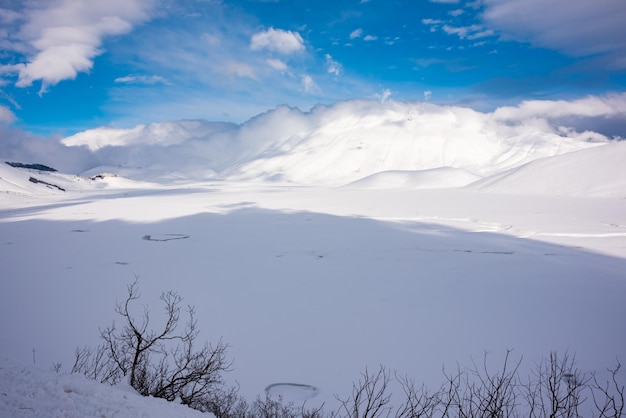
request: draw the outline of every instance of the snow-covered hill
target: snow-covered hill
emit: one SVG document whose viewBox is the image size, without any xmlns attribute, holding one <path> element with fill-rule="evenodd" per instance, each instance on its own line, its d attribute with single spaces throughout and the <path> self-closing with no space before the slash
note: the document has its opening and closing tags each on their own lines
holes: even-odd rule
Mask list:
<svg viewBox="0 0 626 418">
<path fill-rule="evenodd" d="M 616 142 L 600 146 L 569 153 L 562 155 L 539 159 L 518 167 L 491 176 L 475 183 L 469 187 L 473 189 L 491 192 L 551 195 L 586 196 L 596 196 L 626 198 L 626 142 Z"/>
<path fill-rule="evenodd" d="M 347 188 L 373 189 L 431 189 L 461 187 L 472 183 L 482 178 L 464 170 L 450 167 L 442 167 L 433 169 L 410 171 L 388 171 L 374 174 L 346 185 Z"/>
</svg>

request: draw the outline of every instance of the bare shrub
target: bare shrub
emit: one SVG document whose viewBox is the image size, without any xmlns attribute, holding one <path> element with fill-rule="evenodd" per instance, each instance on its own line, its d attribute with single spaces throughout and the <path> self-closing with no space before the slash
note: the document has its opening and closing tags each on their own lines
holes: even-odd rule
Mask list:
<svg viewBox="0 0 626 418">
<path fill-rule="evenodd" d="M 624 399 L 625 388 L 624 384 L 618 383 L 617 376 L 622 366 L 618 361 L 616 366 L 612 369 L 607 369 L 610 374 L 610 379 L 603 384 L 599 382 L 596 374 L 592 373 L 591 391 L 594 405 L 598 413 L 598 418 L 620 418 L 624 416 Z"/>
<path fill-rule="evenodd" d="M 390 381 L 390 373 L 381 365 L 376 373 L 371 375 L 367 368 L 359 381 L 353 383 L 352 393 L 348 398 L 344 399 L 337 398 L 341 404 L 340 409 L 332 415 L 336 418 L 371 418 L 386 417 L 390 415 L 391 409 L 390 403 L 391 395 L 388 391 L 388 385 Z"/>
<path fill-rule="evenodd" d="M 473 368 L 462 370 L 458 365 L 455 373 L 444 372 L 446 383 L 439 392 L 439 400 L 440 404 L 438 408 L 442 417 L 462 417 L 466 418 L 487 417 L 510 417 L 515 416 L 517 404 L 517 372 L 522 359 L 511 364 L 510 355 L 511 351 L 507 350 L 502 369 L 491 372 L 488 366 L 488 356 L 486 352 L 480 367 L 474 363 Z"/>
<path fill-rule="evenodd" d="M 414 381 L 405 376 L 400 378 L 396 373 L 396 379 L 400 384 L 404 393 L 404 402 L 396 409 L 395 418 L 410 418 L 433 417 L 440 408 L 442 404 L 442 395 L 441 390 L 431 393 L 428 390 L 424 385 L 418 388 L 415 385 Z"/>
<path fill-rule="evenodd" d="M 586 374 L 578 370 L 573 357 L 566 353 L 560 357 L 555 351 L 540 361 L 525 381 L 520 378 L 519 371 L 522 359 L 511 361 L 511 351 L 507 350 L 502 366 L 495 369 L 489 365 L 487 352 L 481 364 L 462 369 L 459 365 L 453 372 L 443 371 L 445 382 L 437 389 L 431 392 L 423 385 L 417 387 L 412 379 L 392 373 L 402 390 L 403 399 L 394 407 L 390 385 L 393 376 L 382 364 L 374 374 L 366 368 L 360 379 L 353 383 L 351 393 L 345 399 L 335 395 L 340 407 L 326 415 L 322 407 L 307 409 L 305 403 L 299 406 L 268 395 L 249 404 L 238 392 L 238 387 L 227 387 L 222 374 L 230 370 L 231 363 L 226 360 L 226 345 L 220 341 L 214 346 L 206 343 L 198 348 L 198 332 L 194 309 L 189 305 L 185 311 L 187 319 L 180 328 L 182 298 L 173 291 L 163 293 L 160 298 L 164 306 L 165 322 L 155 330 L 150 327 L 150 312 L 145 306 L 139 319 L 130 312 L 140 297 L 136 277 L 124 301 L 116 305 L 115 311 L 122 319 L 119 329 L 115 323 L 99 332 L 103 343 L 93 349 L 85 347 L 76 349 L 72 373 L 80 373 L 97 381 L 114 384 L 124 379 L 140 394 L 179 402 L 197 410 L 214 414 L 218 418 L 455 418 L 504 418 L 515 417 L 544 418 L 573 418 L 583 416 L 602 418 L 624 418 L 625 385 L 618 380 L 621 364 L 608 369 L 609 377 L 604 383 L 595 373 Z M 582 406 L 590 396 L 593 404 Z"/>
<path fill-rule="evenodd" d="M 552 352 L 547 359 L 543 359 L 537 366 L 534 375 L 524 386 L 525 397 L 529 410 L 529 416 L 540 418 L 546 417 L 555 418 L 570 418 L 579 416 L 579 408 L 585 400 L 584 393 L 588 386 L 589 378 L 575 367 L 575 360 L 566 353 L 560 358 L 556 352 Z"/>
</svg>

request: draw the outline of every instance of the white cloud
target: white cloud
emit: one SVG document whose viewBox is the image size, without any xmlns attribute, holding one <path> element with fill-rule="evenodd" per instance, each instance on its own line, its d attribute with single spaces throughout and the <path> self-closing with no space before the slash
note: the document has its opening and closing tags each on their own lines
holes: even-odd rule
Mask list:
<svg viewBox="0 0 626 418">
<path fill-rule="evenodd" d="M 488 26 L 501 32 L 504 36 L 518 40 L 530 42 L 534 45 L 558 50 L 573 56 L 582 56 L 601 53 L 614 54 L 616 58 L 625 55 L 626 49 L 626 6 L 623 0 L 600 0 L 588 1 L 552 0 L 548 6 L 544 0 L 484 0 L 485 9 L 481 17 Z"/>
<path fill-rule="evenodd" d="M 429 18 L 424 18 L 426 19 L 422 19 L 422 23 L 426 25 L 437 25 L 442 23 L 444 23 L 440 20 Z"/>
<path fill-rule="evenodd" d="M 429 101 L 431 99 L 432 95 L 432 91 L 428 90 L 427 90 L 423 92 L 424 99 L 425 101 Z"/>
<path fill-rule="evenodd" d="M 435 3 L 452 4 L 458 4 L 459 2 L 459 0 L 428 0 L 431 2 Z"/>
<path fill-rule="evenodd" d="M 114 82 L 120 84 L 143 84 L 147 85 L 164 84 L 169 85 L 170 83 L 164 78 L 160 76 L 156 76 L 154 75 L 150 76 L 142 75 L 127 75 L 129 76 L 120 77 L 115 79 Z"/>
<path fill-rule="evenodd" d="M 363 30 L 360 28 L 354 30 L 349 34 L 350 39 L 355 39 L 361 37 L 363 33 Z"/>
<path fill-rule="evenodd" d="M 325 57 L 327 69 L 328 73 L 338 76 L 342 73 L 342 68 L 341 64 L 334 60 L 330 54 L 326 54 Z"/>
<path fill-rule="evenodd" d="M 46 92 L 47 88 L 63 80 L 75 78 L 79 72 L 88 72 L 92 67 L 94 58 L 103 52 L 102 43 L 104 38 L 111 35 L 120 35 L 130 32 L 135 24 L 148 20 L 152 0 L 108 0 L 104 2 L 86 2 L 79 0 L 61 0 L 47 1 L 37 0 L 29 3 L 23 13 L 24 24 L 20 27 L 16 37 L 24 45 L 28 45 L 27 63 L 13 67 L 18 74 L 17 87 L 27 87 L 41 79 L 40 93 Z"/>
<path fill-rule="evenodd" d="M 251 37 L 250 48 L 253 50 L 261 50 L 265 49 L 283 54 L 290 54 L 302 51 L 305 49 L 304 42 L 300 34 L 295 32 L 271 28 L 266 31 L 256 33 Z"/>
<path fill-rule="evenodd" d="M 457 17 L 465 13 L 463 9 L 456 9 L 454 10 L 449 12 L 449 15 L 454 16 L 452 17 Z"/>
<path fill-rule="evenodd" d="M 281 71 L 286 71 L 288 68 L 287 64 L 286 64 L 282 61 L 278 59 L 267 59 L 266 62 L 270 67 L 276 70 Z"/>
<path fill-rule="evenodd" d="M 377 36 L 369 35 L 368 35 L 363 38 L 365 42 L 366 41 L 374 41 L 378 39 Z"/>
</svg>

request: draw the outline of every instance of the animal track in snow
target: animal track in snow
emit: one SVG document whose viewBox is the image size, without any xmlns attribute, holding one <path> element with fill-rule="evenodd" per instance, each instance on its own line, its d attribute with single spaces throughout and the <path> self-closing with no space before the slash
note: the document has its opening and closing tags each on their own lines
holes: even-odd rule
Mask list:
<svg viewBox="0 0 626 418">
<path fill-rule="evenodd" d="M 290 401 L 304 401 L 316 397 L 320 390 L 314 386 L 306 384 L 290 383 L 274 383 L 267 386 L 265 389 L 266 394 L 271 397 L 280 397 L 285 400 Z"/>
<path fill-rule="evenodd" d="M 190 238 L 190 236 L 185 234 L 158 234 L 156 235 L 144 235 L 142 238 L 143 240 L 150 241 L 162 242 L 176 240 L 186 239 Z"/>
</svg>

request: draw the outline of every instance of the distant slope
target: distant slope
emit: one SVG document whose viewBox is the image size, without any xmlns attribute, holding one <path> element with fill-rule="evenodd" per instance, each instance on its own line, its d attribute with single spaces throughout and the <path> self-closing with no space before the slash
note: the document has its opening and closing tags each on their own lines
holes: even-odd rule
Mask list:
<svg viewBox="0 0 626 418">
<path fill-rule="evenodd" d="M 519 167 L 494 175 L 470 185 L 469 189 L 501 193 L 518 193 L 538 195 L 600 196 L 626 198 L 626 142 L 617 142 L 606 145 L 582 150 L 562 155 L 536 160 Z"/>
<path fill-rule="evenodd" d="M 387 171 L 373 174 L 364 178 L 351 183 L 346 186 L 347 188 L 370 189 L 394 189 L 398 188 L 407 189 L 425 189 L 462 187 L 481 179 L 481 177 L 463 170 L 450 167 L 444 167 L 427 170 L 407 171 Z"/>
<path fill-rule="evenodd" d="M 46 194 L 57 194 L 67 187 L 69 176 L 66 176 L 46 170 L 44 171 L 21 167 L 17 167 L 4 163 L 0 163 L 0 192 L 20 194 L 27 193 L 40 192 Z"/>
<path fill-rule="evenodd" d="M 38 195 L 42 196 L 61 195 L 67 191 L 76 191 L 109 188 L 147 188 L 152 186 L 148 183 L 131 180 L 113 175 L 101 175 L 93 178 L 89 177 L 64 174 L 47 170 L 42 171 L 40 170 L 22 167 L 16 167 L 2 163 L 0 165 L 0 193 L 7 194 L 30 195 Z"/>
</svg>

